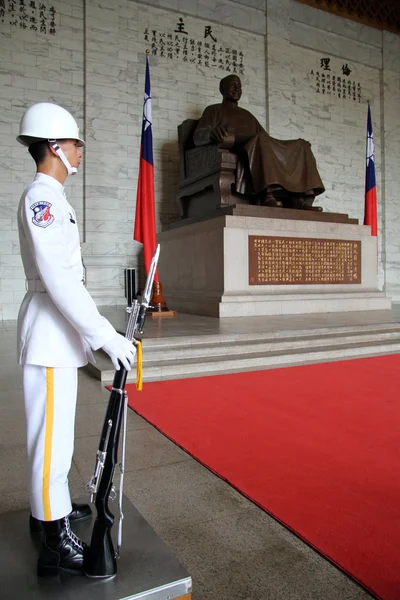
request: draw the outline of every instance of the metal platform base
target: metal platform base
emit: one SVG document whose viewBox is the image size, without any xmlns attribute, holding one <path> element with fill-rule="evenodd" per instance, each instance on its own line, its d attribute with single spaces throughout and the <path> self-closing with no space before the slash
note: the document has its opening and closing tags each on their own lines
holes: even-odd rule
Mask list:
<svg viewBox="0 0 400 600">
<path fill-rule="evenodd" d="M 30 535 L 28 525 L 29 510 L 0 514 L 0 555 L 2 579 L 0 597 L 4 600 L 88 600 L 92 598 L 98 600 L 191 600 L 192 579 L 169 549 L 145 520 L 129 500 L 124 495 L 124 519 L 123 542 L 121 557 L 118 562 L 118 573 L 115 578 L 108 580 L 93 580 L 82 576 L 64 575 L 50 579 L 38 578 L 36 574 L 36 564 L 41 534 Z M 86 542 L 90 541 L 92 526 L 92 519 L 73 527 L 74 531 Z M 86 503 L 88 498 L 76 501 Z M 118 526 L 113 526 L 114 535 Z"/>
</svg>

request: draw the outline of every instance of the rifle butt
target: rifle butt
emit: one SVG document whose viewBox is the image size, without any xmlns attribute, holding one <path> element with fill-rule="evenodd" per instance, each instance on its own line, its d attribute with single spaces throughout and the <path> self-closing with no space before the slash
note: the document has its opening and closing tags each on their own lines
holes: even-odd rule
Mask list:
<svg viewBox="0 0 400 600">
<path fill-rule="evenodd" d="M 113 578 L 117 573 L 117 563 L 113 543 L 111 536 L 111 529 L 96 518 L 93 530 L 90 546 L 86 548 L 84 559 L 84 569 L 85 575 L 91 578 Z"/>
</svg>

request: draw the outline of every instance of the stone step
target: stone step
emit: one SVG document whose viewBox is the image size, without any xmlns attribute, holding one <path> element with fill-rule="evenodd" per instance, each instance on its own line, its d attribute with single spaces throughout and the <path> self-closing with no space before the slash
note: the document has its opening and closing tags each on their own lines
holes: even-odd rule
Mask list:
<svg viewBox="0 0 400 600">
<path fill-rule="evenodd" d="M 143 344 L 143 381 L 150 381 L 236 372 L 336 360 L 395 353 L 400 352 L 400 326 L 387 324 L 382 326 L 363 326 L 263 333 L 259 335 L 251 334 L 243 334 L 182 336 L 146 339 Z M 111 360 L 101 351 L 95 354 L 96 364 L 89 363 L 86 368 L 101 381 L 110 382 L 115 375 Z M 128 374 L 128 382 L 134 381 L 136 376 L 135 369 Z"/>
<path fill-rule="evenodd" d="M 248 333 L 225 333 L 223 330 L 218 333 L 213 334 L 183 335 L 160 337 L 143 337 L 143 346 L 146 350 L 164 347 L 170 347 L 172 342 L 174 348 L 185 347 L 196 345 L 200 345 L 219 344 L 229 342 L 241 341 L 256 342 L 261 340 L 309 337 L 312 336 L 341 336 L 344 334 L 366 334 L 393 333 L 397 332 L 400 336 L 400 325 L 396 323 L 384 323 L 386 324 L 357 325 L 337 327 L 321 327 L 310 329 L 295 329 L 264 331 Z M 119 332 L 124 335 L 123 331 Z"/>
<path fill-rule="evenodd" d="M 166 346 L 162 345 L 144 345 L 143 356 L 143 362 L 146 367 L 158 362 L 174 361 L 179 360 L 189 361 L 193 358 L 204 357 L 216 357 L 230 355 L 243 355 L 256 352 L 261 353 L 268 353 L 276 351 L 283 351 L 295 349 L 320 347 L 325 346 L 329 343 L 330 346 L 341 345 L 352 345 L 370 342 L 400 341 L 400 330 L 398 331 L 361 333 L 357 334 L 329 334 L 324 336 L 320 334 L 281 338 L 277 337 L 273 339 L 267 338 L 240 339 L 209 342 L 196 342 Z"/>
<path fill-rule="evenodd" d="M 289 352 L 285 354 L 279 353 L 266 355 L 255 355 L 243 357 L 237 360 L 211 361 L 202 361 L 196 364 L 172 366 L 161 365 L 155 366 L 150 369 L 146 368 L 146 375 L 142 376 L 145 382 L 195 377 L 211 376 L 213 375 L 261 370 L 291 366 L 298 366 L 323 362 L 328 362 L 400 353 L 400 342 L 383 347 L 379 345 L 369 344 L 349 349 L 347 346 L 314 350 L 307 352 Z M 127 379 L 131 383 L 135 381 L 135 372 Z M 115 373 L 112 372 L 110 381 Z"/>
</svg>

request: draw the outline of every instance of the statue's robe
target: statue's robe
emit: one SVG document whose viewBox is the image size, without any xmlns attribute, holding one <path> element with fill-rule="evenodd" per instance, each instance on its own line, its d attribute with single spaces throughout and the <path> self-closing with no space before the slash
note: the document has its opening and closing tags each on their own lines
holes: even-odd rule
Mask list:
<svg viewBox="0 0 400 600">
<path fill-rule="evenodd" d="M 303 139 L 289 140 L 279 140 L 272 137 L 265 131 L 257 120 L 250 112 L 235 105 L 222 103 L 209 106 L 205 109 L 194 134 L 194 144 L 198 146 L 214 143 L 210 137 L 211 130 L 218 125 L 223 125 L 229 134 L 233 134 L 235 141 L 231 149 L 239 155 L 236 183 L 236 191 L 245 194 L 259 194 L 265 190 L 281 187 L 289 192 L 298 194 L 313 191 L 315 195 L 323 193 L 325 189 L 319 175 L 310 143 Z"/>
</svg>

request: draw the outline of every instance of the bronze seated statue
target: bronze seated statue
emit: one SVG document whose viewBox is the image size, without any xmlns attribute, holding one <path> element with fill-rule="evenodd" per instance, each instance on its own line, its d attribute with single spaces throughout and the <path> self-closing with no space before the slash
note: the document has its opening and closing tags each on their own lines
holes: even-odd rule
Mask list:
<svg viewBox="0 0 400 600">
<path fill-rule="evenodd" d="M 280 140 L 270 137 L 252 114 L 238 105 L 242 92 L 240 79 L 235 74 L 221 79 L 220 88 L 223 99 L 222 103 L 209 106 L 205 109 L 200 120 L 186 120 L 178 128 L 181 169 L 181 180 L 179 188 L 179 197 L 183 218 L 204 215 L 224 206 L 235 204 L 248 204 L 321 211 L 321 207 L 313 206 L 314 197 L 324 192 L 324 187 L 318 172 L 310 143 L 302 139 L 292 140 Z"/>
</svg>

